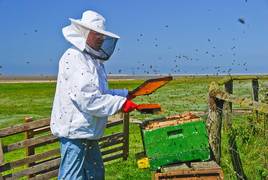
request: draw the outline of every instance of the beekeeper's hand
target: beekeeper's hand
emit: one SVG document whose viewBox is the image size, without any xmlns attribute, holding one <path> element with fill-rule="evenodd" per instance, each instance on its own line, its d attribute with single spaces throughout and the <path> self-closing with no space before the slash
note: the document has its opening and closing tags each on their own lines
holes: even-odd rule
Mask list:
<svg viewBox="0 0 268 180">
<path fill-rule="evenodd" d="M 128 99 L 127 99 L 122 107 L 122 111 L 126 113 L 128 113 L 134 110 L 139 106 L 130 100 Z"/>
</svg>

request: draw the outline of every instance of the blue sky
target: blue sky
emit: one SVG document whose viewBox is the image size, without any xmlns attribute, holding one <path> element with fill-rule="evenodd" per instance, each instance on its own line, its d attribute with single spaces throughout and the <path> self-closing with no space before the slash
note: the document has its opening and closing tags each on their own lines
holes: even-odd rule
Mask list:
<svg viewBox="0 0 268 180">
<path fill-rule="evenodd" d="M 0 74 L 5 75 L 57 75 L 58 63 L 61 56 L 70 45 L 62 36 L 61 30 L 64 26 L 69 25 L 69 17 L 80 19 L 83 11 L 90 9 L 99 12 L 106 18 L 106 29 L 117 34 L 121 37 L 112 58 L 106 63 L 107 72 L 117 74 L 151 74 L 158 73 L 185 74 L 250 73 L 267 73 L 268 67 L 268 0 L 260 0 L 256 1 L 250 0 L 173 0 L 137 0 L 133 1 L 127 0 L 115 0 L 111 1 L 97 0 L 48 0 L 44 1 L 36 0 L 0 0 L 0 14 L 1 18 L 0 38 L 1 42 L 0 47 Z M 238 21 L 239 17 L 244 20 L 245 24 Z"/>
</svg>

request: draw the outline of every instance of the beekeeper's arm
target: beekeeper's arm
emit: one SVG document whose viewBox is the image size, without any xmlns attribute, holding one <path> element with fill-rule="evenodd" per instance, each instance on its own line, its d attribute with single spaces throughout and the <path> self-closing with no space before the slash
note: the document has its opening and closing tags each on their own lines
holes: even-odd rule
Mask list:
<svg viewBox="0 0 268 180">
<path fill-rule="evenodd" d="M 125 97 L 127 97 L 129 92 L 127 89 L 109 89 L 108 86 L 108 84 L 105 88 L 104 93 L 107 94 L 115 95 Z M 105 72 L 105 68 L 103 64 L 102 67 L 104 69 L 104 73 Z M 107 74 L 105 73 L 105 76 L 107 80 Z"/>
<path fill-rule="evenodd" d="M 116 95 L 120 96 L 125 97 L 128 95 L 128 90 L 126 89 L 107 89 L 106 92 L 106 94 Z"/>
</svg>

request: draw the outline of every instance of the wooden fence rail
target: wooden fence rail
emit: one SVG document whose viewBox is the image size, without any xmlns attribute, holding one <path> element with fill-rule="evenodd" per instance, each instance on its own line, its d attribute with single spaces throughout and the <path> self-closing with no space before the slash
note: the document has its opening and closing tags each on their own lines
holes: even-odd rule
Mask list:
<svg viewBox="0 0 268 180">
<path fill-rule="evenodd" d="M 216 162 L 220 165 L 221 153 L 221 137 L 222 123 L 226 127 L 228 138 L 228 147 L 232 162 L 234 170 L 236 173 L 237 179 L 247 179 L 247 178 L 244 172 L 240 156 L 238 152 L 236 141 L 236 136 L 234 133 L 232 125 L 232 119 L 233 103 L 253 110 L 256 114 L 257 119 L 259 113 L 264 113 L 266 118 L 268 114 L 268 101 L 264 102 L 259 102 L 259 79 L 265 79 L 267 78 L 251 77 L 244 77 L 242 78 L 228 78 L 223 80 L 219 83 L 213 82 L 210 84 L 209 91 L 209 96 L 208 100 L 209 110 L 207 121 L 207 126 L 209 134 L 209 140 Z M 233 95 L 233 80 L 252 80 L 252 99 L 247 98 L 243 98 Z M 267 120 L 265 120 L 264 123 L 265 132 L 267 133 Z M 225 90 L 220 90 L 219 84 L 224 86 Z M 224 123 L 221 122 L 224 120 Z"/>
<path fill-rule="evenodd" d="M 256 80 L 268 80 L 268 76 L 267 75 L 265 76 L 261 75 L 263 76 L 247 75 L 243 75 L 245 76 L 229 76 L 217 82 L 219 85 L 223 85 L 228 82 L 231 81 L 235 81 L 239 80 L 238 81 L 240 80 L 245 81 L 249 80 L 251 81 L 255 79 Z"/>
<path fill-rule="evenodd" d="M 58 142 L 57 138 L 51 134 L 49 125 L 50 119 L 33 120 L 32 118 L 26 118 L 24 124 L 12 126 L 4 129 L 0 129 L 0 179 L 17 179 L 22 177 L 26 177 L 29 179 L 48 179 L 57 176 L 60 160 L 60 149 L 56 144 L 51 147 L 47 148 L 47 145 Z M 122 126 L 122 131 L 106 135 L 99 140 L 99 143 L 104 163 L 119 158 L 127 159 L 129 151 L 129 116 L 127 113 L 122 116 L 122 119 L 116 120 L 109 122 L 106 127 L 109 128 L 117 126 Z M 15 159 L 15 156 L 12 161 L 6 161 L 5 157 L 14 152 L 25 153 L 25 156 Z M 11 139 L 14 135 L 21 139 L 22 134 L 25 138 L 8 144 L 2 144 L 7 139 Z M 42 147 L 42 150 L 39 149 L 38 153 L 36 152 L 38 147 Z"/>
</svg>

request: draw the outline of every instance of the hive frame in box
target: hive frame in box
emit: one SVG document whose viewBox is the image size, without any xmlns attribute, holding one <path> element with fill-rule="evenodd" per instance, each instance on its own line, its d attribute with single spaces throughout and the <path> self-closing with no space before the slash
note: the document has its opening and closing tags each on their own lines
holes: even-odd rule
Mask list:
<svg viewBox="0 0 268 180">
<path fill-rule="evenodd" d="M 143 114 L 153 114 L 161 111 L 161 106 L 158 104 L 139 104 L 137 108 L 135 109 L 137 110 Z"/>
</svg>

